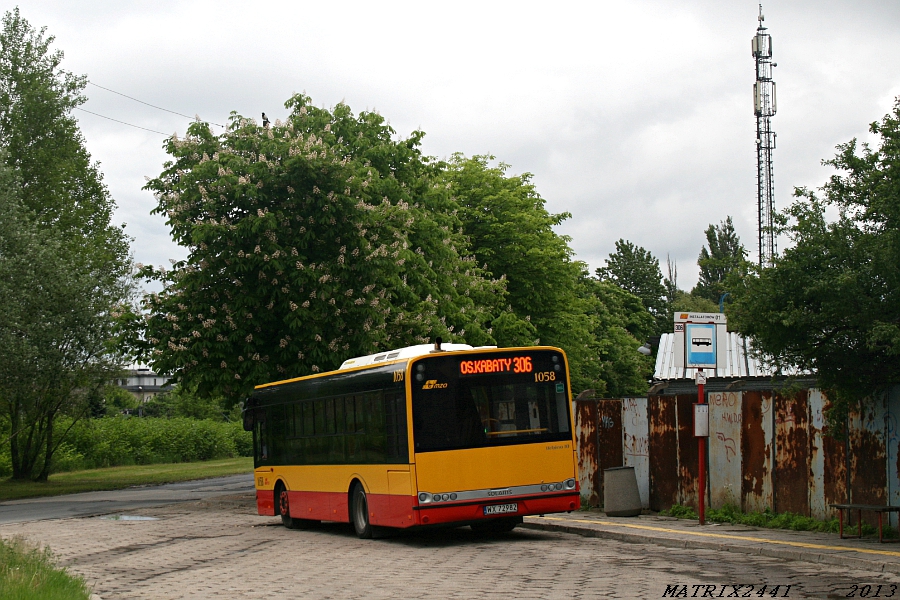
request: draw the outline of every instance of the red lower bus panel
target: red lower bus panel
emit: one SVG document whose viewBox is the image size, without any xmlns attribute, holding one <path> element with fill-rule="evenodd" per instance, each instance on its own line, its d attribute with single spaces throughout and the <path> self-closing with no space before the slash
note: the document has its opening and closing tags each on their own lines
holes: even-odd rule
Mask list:
<svg viewBox="0 0 900 600">
<path fill-rule="evenodd" d="M 289 500 L 292 517 L 315 520 L 349 522 L 348 494 L 339 492 L 289 492 Z M 394 496 L 383 494 L 367 494 L 371 524 L 380 526 L 401 527 L 408 527 L 415 524 L 412 507 L 414 502 L 412 496 Z"/>
<path fill-rule="evenodd" d="M 290 491 L 289 498 L 291 517 L 314 520 L 339 521 L 348 521 L 347 500 L 347 493 L 314 492 Z M 339 519 L 337 511 L 342 501 L 344 508 Z"/>
<path fill-rule="evenodd" d="M 572 511 L 580 508 L 580 496 L 576 493 L 563 496 L 554 496 L 543 498 L 534 498 L 522 499 L 512 498 L 504 499 L 504 503 L 518 503 L 518 511 L 494 517 L 485 517 L 483 510 L 484 505 L 497 504 L 501 502 L 492 501 L 476 504 L 455 505 L 451 504 L 423 506 L 416 511 L 417 515 L 416 524 L 421 525 L 473 521 L 508 516 L 522 516 Z"/>
<path fill-rule="evenodd" d="M 370 522 L 374 525 L 401 528 L 409 527 L 415 525 L 414 497 L 406 495 L 368 495 L 368 499 L 370 510 Z"/>
<path fill-rule="evenodd" d="M 257 502 L 258 514 L 264 516 L 275 516 L 275 509 L 274 490 L 257 490 L 256 494 L 257 498 Z"/>
<path fill-rule="evenodd" d="M 329 494 L 329 504 L 332 516 L 331 520 L 339 522 L 349 522 L 349 517 L 348 494 L 344 493 L 338 493 L 334 494 Z"/>
<path fill-rule="evenodd" d="M 367 499 L 369 504 L 370 520 L 372 525 L 402 528 L 418 525 L 463 522 L 496 517 L 484 517 L 483 506 L 487 504 L 497 504 L 498 502 L 458 505 L 449 504 L 417 507 L 414 496 L 377 494 L 368 494 Z M 296 518 L 326 521 L 349 522 L 348 493 L 335 492 L 289 492 L 290 515 Z M 520 506 L 517 513 L 502 516 L 521 516 L 571 511 L 580 508 L 580 498 L 577 494 L 525 499 L 509 498 L 507 502 L 516 502 Z M 275 499 L 273 490 L 257 490 L 257 501 L 258 515 L 275 516 Z"/>
</svg>

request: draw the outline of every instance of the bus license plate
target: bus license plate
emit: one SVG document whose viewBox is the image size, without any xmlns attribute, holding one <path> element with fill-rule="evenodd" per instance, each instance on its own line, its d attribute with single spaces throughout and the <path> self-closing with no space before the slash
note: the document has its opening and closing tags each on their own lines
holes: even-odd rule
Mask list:
<svg viewBox="0 0 900 600">
<path fill-rule="evenodd" d="M 518 507 L 516 503 L 511 503 L 509 504 L 483 506 L 484 515 L 492 515 L 508 513 L 517 513 Z"/>
</svg>

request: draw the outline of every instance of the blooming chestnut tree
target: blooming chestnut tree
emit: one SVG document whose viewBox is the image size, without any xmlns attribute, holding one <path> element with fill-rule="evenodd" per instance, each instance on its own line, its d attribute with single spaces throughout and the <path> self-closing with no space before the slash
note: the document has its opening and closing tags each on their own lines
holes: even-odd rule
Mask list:
<svg viewBox="0 0 900 600">
<path fill-rule="evenodd" d="M 145 186 L 157 195 L 156 213 L 165 215 L 175 241 L 188 249 L 188 257 L 170 268 L 143 267 L 143 276 L 161 283 L 164 291 L 145 297 L 142 352 L 154 368 L 207 394 L 221 394 L 236 400 L 254 385 L 335 368 L 348 357 L 441 338 L 475 344 L 492 344 L 490 322 L 505 304 L 505 281 L 491 279 L 472 255 L 448 187 L 439 182 L 441 165 L 422 155 L 419 147 L 422 131 L 401 140 L 379 114 L 364 112 L 355 115 L 343 102 L 330 110 L 313 107 L 308 96 L 296 95 L 285 104 L 292 112 L 286 121 L 264 126 L 233 113 L 227 132 L 216 136 L 205 122 L 192 123 L 184 139 L 170 138 L 165 146 L 171 157 L 161 174 Z"/>
</svg>

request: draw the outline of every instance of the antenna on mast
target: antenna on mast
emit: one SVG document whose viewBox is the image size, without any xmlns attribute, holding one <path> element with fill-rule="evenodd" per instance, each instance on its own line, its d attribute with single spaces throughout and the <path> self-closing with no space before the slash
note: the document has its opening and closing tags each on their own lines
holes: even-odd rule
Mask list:
<svg viewBox="0 0 900 600">
<path fill-rule="evenodd" d="M 772 62 L 772 38 L 763 25 L 764 17 L 760 3 L 758 19 L 759 23 L 756 34 L 751 40 L 752 52 L 756 65 L 756 81 L 753 88 L 754 110 L 757 122 L 757 149 L 759 266 L 771 265 L 776 252 L 774 229 L 774 204 L 772 152 L 775 147 L 776 134 L 772 131 L 770 119 L 776 112 L 776 100 L 775 83 L 773 79 L 773 68 L 777 64 Z"/>
</svg>

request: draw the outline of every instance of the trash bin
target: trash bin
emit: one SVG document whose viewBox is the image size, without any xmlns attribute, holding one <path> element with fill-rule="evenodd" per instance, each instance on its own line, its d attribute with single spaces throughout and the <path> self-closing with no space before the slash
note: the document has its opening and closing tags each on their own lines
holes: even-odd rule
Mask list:
<svg viewBox="0 0 900 600">
<path fill-rule="evenodd" d="M 635 472 L 633 467 L 617 467 L 604 470 L 604 511 L 608 516 L 619 517 L 637 516 L 641 514 L 641 501 Z"/>
</svg>

